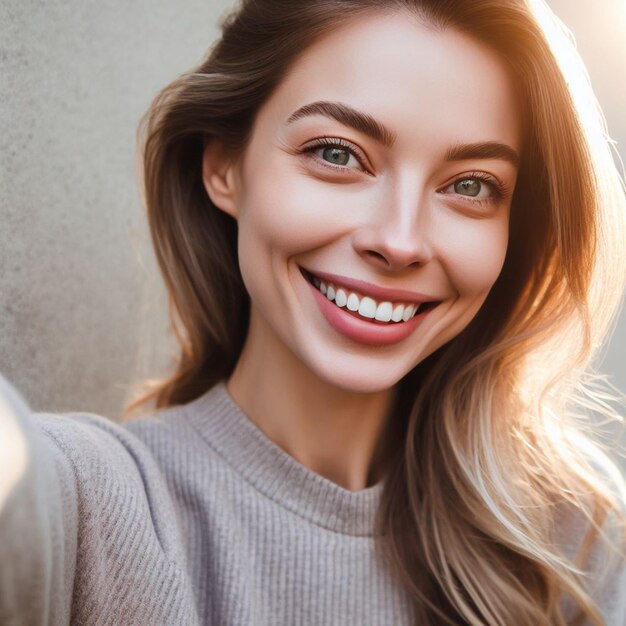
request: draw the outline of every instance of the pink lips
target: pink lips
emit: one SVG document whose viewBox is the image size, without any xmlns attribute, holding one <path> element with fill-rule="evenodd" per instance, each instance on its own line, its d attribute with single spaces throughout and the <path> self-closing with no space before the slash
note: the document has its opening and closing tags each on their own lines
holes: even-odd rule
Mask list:
<svg viewBox="0 0 626 626">
<path fill-rule="evenodd" d="M 339 307 L 329 300 L 313 285 L 308 280 L 306 281 L 321 312 L 331 327 L 344 336 L 358 342 L 374 346 L 381 346 L 393 344 L 403 340 L 416 330 L 423 320 L 433 309 L 431 308 L 419 313 L 406 322 L 397 322 L 381 323 L 359 318 Z M 337 281 L 345 285 L 345 281 Z M 403 298 L 394 298 L 398 301 Z M 319 273 L 314 275 L 322 277 Z M 358 290 L 355 285 L 354 289 Z"/>
</svg>

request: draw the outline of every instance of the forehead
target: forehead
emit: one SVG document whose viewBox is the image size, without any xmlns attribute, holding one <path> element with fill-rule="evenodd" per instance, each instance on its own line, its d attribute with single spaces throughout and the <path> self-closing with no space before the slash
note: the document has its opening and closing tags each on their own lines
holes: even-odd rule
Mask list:
<svg viewBox="0 0 626 626">
<path fill-rule="evenodd" d="M 428 146 L 431 151 L 441 144 L 443 150 L 452 142 L 503 141 L 518 149 L 520 141 L 520 119 L 514 85 L 505 64 L 490 48 L 458 30 L 451 28 L 438 30 L 407 13 L 385 14 L 378 13 L 352 19 L 321 37 L 295 60 L 285 78 L 259 112 L 256 123 L 283 130 L 290 114 L 303 105 L 318 100 L 341 101 L 369 114 L 389 128 L 397 138 L 393 149 L 413 153 L 419 145 Z"/>
</svg>

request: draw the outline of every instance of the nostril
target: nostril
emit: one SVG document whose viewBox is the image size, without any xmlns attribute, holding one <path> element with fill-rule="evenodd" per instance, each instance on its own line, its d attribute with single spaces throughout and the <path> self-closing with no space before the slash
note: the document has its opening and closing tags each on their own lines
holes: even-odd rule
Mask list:
<svg viewBox="0 0 626 626">
<path fill-rule="evenodd" d="M 385 263 L 386 264 L 388 264 L 387 259 L 380 253 L 373 251 L 368 251 L 368 254 L 381 261 Z"/>
<path fill-rule="evenodd" d="M 415 269 L 423 266 L 427 259 L 425 257 L 420 259 L 410 259 L 405 256 L 407 255 L 393 254 L 391 253 L 387 255 L 371 250 L 366 251 L 366 253 L 372 260 L 384 266 L 385 270 L 400 270 L 406 268 L 411 268 Z"/>
</svg>

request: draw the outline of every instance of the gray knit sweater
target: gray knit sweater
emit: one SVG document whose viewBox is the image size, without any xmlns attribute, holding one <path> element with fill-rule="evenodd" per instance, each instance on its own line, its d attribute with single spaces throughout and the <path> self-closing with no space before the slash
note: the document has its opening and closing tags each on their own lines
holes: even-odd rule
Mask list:
<svg viewBox="0 0 626 626">
<path fill-rule="evenodd" d="M 22 439 L 26 446 L 26 469 L 4 497 L 0 488 L 0 625 L 10 626 L 77 624 L 270 626 L 324 625 L 399 626 L 412 623 L 408 598 L 375 556 L 373 522 L 383 483 L 358 492 L 350 492 L 305 468 L 265 436 L 234 403 L 222 381 L 192 403 L 119 425 L 93 414 L 31 414 L 17 393 L 0 377 L 0 437 L 16 451 Z M 626 563 L 596 554 L 590 568 L 597 584 L 595 592 L 609 626 L 626 626 Z M 562 529 L 563 545 L 574 550 L 583 528 L 570 520 Z"/>
</svg>

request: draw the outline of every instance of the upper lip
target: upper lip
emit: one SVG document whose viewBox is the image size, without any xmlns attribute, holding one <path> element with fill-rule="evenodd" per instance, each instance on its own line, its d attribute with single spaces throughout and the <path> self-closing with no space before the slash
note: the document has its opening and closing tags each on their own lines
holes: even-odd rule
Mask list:
<svg viewBox="0 0 626 626">
<path fill-rule="evenodd" d="M 309 270 L 307 268 L 301 267 L 304 271 L 320 279 L 335 285 L 349 288 L 366 296 L 369 296 L 379 302 L 386 301 L 391 301 L 413 303 L 434 302 L 438 299 L 422 293 L 400 289 L 392 289 L 379 286 L 365 281 L 329 273 Z"/>
</svg>

